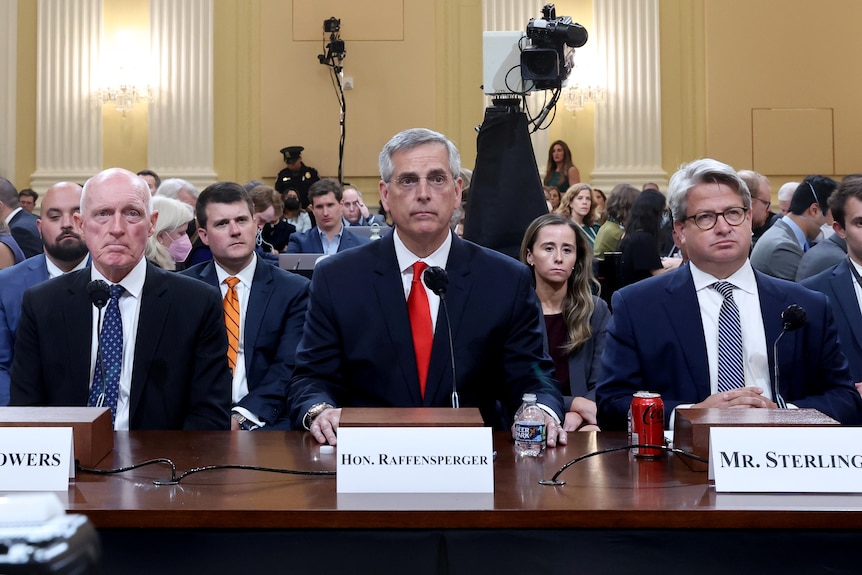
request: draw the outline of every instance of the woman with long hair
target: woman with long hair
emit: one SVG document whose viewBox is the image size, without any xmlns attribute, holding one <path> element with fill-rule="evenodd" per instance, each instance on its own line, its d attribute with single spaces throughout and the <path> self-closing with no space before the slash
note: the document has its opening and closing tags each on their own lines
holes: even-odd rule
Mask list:
<svg viewBox="0 0 862 575">
<path fill-rule="evenodd" d="M 588 240 L 592 250 L 597 233 L 599 229 L 599 225 L 594 221 L 594 216 L 592 194 L 592 188 L 586 183 L 578 183 L 568 188 L 561 200 L 557 213 L 568 219 L 579 226 Z"/>
<path fill-rule="evenodd" d="M 665 196 L 659 191 L 648 189 L 640 193 L 632 206 L 631 213 L 625 225 L 625 233 L 618 246 L 622 253 L 620 263 L 620 287 L 678 268 L 681 262 L 681 258 L 661 258 L 660 246 L 662 218 L 667 208 Z"/>
<path fill-rule="evenodd" d="M 578 170 L 573 161 L 571 150 L 567 144 L 561 140 L 557 140 L 550 145 L 544 185 L 556 187 L 562 195 L 570 186 L 580 182 L 580 175 Z"/>
<path fill-rule="evenodd" d="M 596 430 L 596 414 L 595 389 L 600 373 L 602 351 L 605 347 L 606 329 L 610 314 L 607 304 L 591 292 L 596 284 L 592 270 L 592 253 L 586 238 L 578 226 L 560 215 L 549 214 L 540 216 L 532 222 L 525 233 L 520 252 L 520 260 L 531 268 L 537 296 L 541 305 L 547 330 L 549 352 L 555 363 L 555 375 L 568 410 L 564 427 L 567 431 L 578 430 Z"/>
<path fill-rule="evenodd" d="M 624 225 L 629 216 L 633 203 L 641 190 L 629 184 L 622 183 L 616 185 L 611 191 L 606 206 L 605 220 L 599 229 L 594 244 L 594 255 L 598 258 L 603 258 L 605 252 L 614 252 L 618 250 L 619 243 L 624 231 Z"/>
</svg>

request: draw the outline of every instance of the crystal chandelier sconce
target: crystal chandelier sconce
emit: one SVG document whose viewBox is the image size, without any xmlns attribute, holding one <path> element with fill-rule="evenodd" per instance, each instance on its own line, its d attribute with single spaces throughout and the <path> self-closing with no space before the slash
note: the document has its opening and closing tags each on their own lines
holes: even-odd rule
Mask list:
<svg viewBox="0 0 862 575">
<path fill-rule="evenodd" d="M 113 86 L 101 89 L 98 95 L 102 107 L 112 103 L 116 110 L 122 113 L 123 117 L 138 104 L 146 104 L 152 101 L 152 89 L 148 86 L 141 87 L 129 84 L 121 84 L 117 86 Z"/>
</svg>

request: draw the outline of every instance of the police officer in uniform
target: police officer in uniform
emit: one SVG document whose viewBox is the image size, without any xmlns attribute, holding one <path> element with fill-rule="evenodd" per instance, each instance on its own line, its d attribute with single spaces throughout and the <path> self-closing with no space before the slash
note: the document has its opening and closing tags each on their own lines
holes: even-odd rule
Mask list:
<svg viewBox="0 0 862 575">
<path fill-rule="evenodd" d="M 299 196 L 302 209 L 306 209 L 309 204 L 308 190 L 311 185 L 320 179 L 317 170 L 302 163 L 301 154 L 304 148 L 300 146 L 290 146 L 279 150 L 283 155 L 287 167 L 278 174 L 275 185 L 276 192 L 283 194 L 289 189 L 295 189 Z"/>
</svg>

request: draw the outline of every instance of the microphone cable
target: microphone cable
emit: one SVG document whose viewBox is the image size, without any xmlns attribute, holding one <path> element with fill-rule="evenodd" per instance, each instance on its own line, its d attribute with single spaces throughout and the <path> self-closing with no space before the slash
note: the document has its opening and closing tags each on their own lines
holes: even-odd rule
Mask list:
<svg viewBox="0 0 862 575">
<path fill-rule="evenodd" d="M 636 448 L 653 449 L 658 449 L 667 452 L 690 458 L 703 463 L 708 463 L 708 459 L 680 449 L 664 445 L 640 444 L 630 444 L 624 446 L 604 449 L 588 453 L 578 457 L 565 464 L 553 475 L 551 479 L 543 479 L 538 481 L 539 484 L 545 486 L 563 486 L 567 482 L 558 480 L 559 476 L 567 469 L 573 465 L 579 462 L 595 456 L 613 452 L 624 451 Z"/>
</svg>

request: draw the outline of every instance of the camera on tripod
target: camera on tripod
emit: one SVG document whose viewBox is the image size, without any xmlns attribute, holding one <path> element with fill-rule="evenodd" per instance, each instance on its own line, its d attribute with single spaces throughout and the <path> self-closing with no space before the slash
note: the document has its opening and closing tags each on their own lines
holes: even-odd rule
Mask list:
<svg viewBox="0 0 862 575">
<path fill-rule="evenodd" d="M 522 80 L 533 81 L 536 89 L 549 89 L 560 88 L 571 71 L 573 64 L 573 48 L 581 47 L 587 42 L 588 36 L 586 29 L 578 23 L 573 23 L 571 17 L 565 16 L 557 18 L 554 4 L 546 4 L 542 10 L 542 18 L 530 20 L 526 28 L 526 33 L 531 45 L 523 49 L 520 58 Z"/>
</svg>

